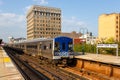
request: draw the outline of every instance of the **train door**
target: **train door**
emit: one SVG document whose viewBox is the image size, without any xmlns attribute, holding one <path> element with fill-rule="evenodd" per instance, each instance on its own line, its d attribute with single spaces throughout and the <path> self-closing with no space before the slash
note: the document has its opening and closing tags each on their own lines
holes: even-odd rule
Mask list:
<svg viewBox="0 0 120 80">
<path fill-rule="evenodd" d="M 68 46 L 66 41 L 62 41 L 60 44 L 60 52 L 67 52 L 68 50 Z"/>
<path fill-rule="evenodd" d="M 72 39 L 68 38 L 66 38 L 60 42 L 60 51 L 63 52 L 68 52 L 73 51 L 73 43 Z"/>
</svg>

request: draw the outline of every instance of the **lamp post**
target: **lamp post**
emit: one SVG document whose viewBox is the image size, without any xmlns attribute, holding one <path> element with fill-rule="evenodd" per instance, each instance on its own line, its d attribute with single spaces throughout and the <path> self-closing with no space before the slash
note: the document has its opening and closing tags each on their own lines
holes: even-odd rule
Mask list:
<svg viewBox="0 0 120 80">
<path fill-rule="evenodd" d="M 80 33 L 82 33 L 82 54 L 84 55 L 85 54 L 84 49 L 84 40 L 85 30 L 87 34 L 88 33 L 88 29 L 86 27 L 82 27 L 81 29 L 80 27 Z"/>
</svg>

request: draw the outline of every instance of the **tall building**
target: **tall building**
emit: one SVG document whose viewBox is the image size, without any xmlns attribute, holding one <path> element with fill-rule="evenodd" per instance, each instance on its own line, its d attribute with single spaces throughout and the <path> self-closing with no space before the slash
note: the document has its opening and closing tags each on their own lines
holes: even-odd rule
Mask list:
<svg viewBox="0 0 120 80">
<path fill-rule="evenodd" d="M 111 38 L 115 39 L 116 41 L 120 41 L 120 14 L 118 13 L 113 13 L 111 14 L 103 14 L 99 16 L 99 21 L 98 25 L 99 23 L 98 27 L 99 25 L 98 30 L 98 35 L 99 39 L 101 39 L 105 40 Z"/>
<path fill-rule="evenodd" d="M 42 38 L 53 38 L 59 35 L 60 33 L 61 35 L 61 9 L 59 8 L 48 7 L 35 5 L 33 6 L 29 9 L 29 10 L 27 14 L 27 18 L 26 16 L 27 20 L 27 39 Z"/>
</svg>

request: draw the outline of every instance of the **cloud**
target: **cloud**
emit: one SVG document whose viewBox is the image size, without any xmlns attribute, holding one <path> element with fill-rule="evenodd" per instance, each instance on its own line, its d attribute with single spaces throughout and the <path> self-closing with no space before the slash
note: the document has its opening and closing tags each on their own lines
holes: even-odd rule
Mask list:
<svg viewBox="0 0 120 80">
<path fill-rule="evenodd" d="M 30 6 L 26 6 L 23 10 L 25 14 L 26 14 L 32 5 L 28 5 Z"/>
<path fill-rule="evenodd" d="M 23 23 L 25 23 L 25 16 L 23 15 L 17 15 L 13 13 L 0 13 L 0 27 L 15 27 L 13 26 L 23 27 Z"/>
<path fill-rule="evenodd" d="M 25 16 L 26 15 L 17 15 L 13 13 L 0 13 L 0 39 L 1 37 L 4 41 L 8 41 L 8 37 L 10 36 L 17 37 L 25 37 L 26 35 L 26 25 L 25 21 L 26 23 Z"/>
<path fill-rule="evenodd" d="M 32 0 L 38 3 L 36 4 L 44 5 L 49 3 L 45 0 Z"/>
<path fill-rule="evenodd" d="M 76 17 L 66 18 L 63 17 L 62 24 L 62 32 L 70 32 L 74 31 L 79 32 L 80 30 L 80 28 L 88 26 L 87 25 L 85 22 L 78 19 Z"/>
<path fill-rule="evenodd" d="M 36 4 L 40 5 L 44 5 L 48 4 L 48 1 L 46 0 L 32 0 L 37 3 Z M 29 10 L 32 5 L 28 5 L 30 6 L 26 6 L 23 10 L 25 14 L 26 14 L 28 10 Z"/>
</svg>

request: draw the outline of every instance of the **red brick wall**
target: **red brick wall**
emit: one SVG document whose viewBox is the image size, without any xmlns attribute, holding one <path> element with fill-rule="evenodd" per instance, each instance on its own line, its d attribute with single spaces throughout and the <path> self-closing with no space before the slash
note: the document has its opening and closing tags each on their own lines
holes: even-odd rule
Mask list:
<svg viewBox="0 0 120 80">
<path fill-rule="evenodd" d="M 74 44 L 81 44 L 82 43 L 82 39 L 74 39 Z"/>
</svg>

